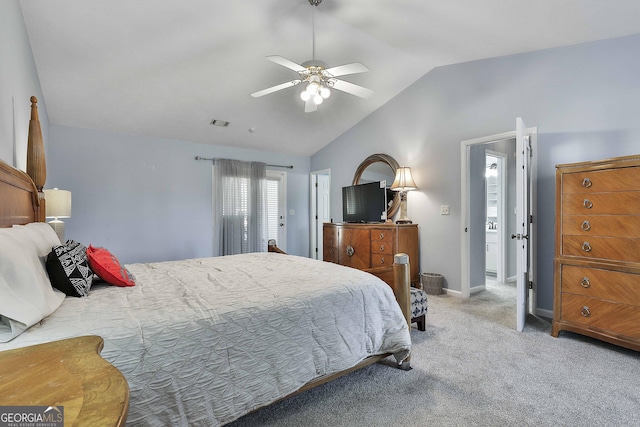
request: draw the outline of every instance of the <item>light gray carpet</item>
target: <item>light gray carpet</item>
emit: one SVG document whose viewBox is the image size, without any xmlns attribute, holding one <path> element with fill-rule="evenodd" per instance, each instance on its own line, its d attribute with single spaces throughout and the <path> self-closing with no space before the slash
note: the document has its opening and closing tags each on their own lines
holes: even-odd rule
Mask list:
<svg viewBox="0 0 640 427">
<path fill-rule="evenodd" d="M 514 288 L 500 285 L 490 287 L 468 300 L 447 296 L 430 296 L 426 332 L 412 331 L 413 347 L 412 370 L 407 372 L 380 364 L 376 364 L 304 393 L 252 413 L 234 422 L 230 426 L 535 426 L 640 426 L 640 354 L 575 334 L 562 331 L 558 339 L 550 337 L 550 322 L 530 315 L 524 333 L 515 332 L 515 293 Z"/>
</svg>

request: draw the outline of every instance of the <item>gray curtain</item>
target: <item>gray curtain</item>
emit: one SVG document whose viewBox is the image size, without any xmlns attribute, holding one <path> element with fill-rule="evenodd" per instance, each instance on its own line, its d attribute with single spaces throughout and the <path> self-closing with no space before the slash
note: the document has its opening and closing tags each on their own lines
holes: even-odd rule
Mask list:
<svg viewBox="0 0 640 427">
<path fill-rule="evenodd" d="M 265 164 L 258 162 L 246 162 L 224 159 L 215 159 L 213 166 L 213 231 L 214 245 L 213 256 L 218 256 L 254 252 L 263 252 L 267 250 L 267 223 L 266 172 Z"/>
</svg>

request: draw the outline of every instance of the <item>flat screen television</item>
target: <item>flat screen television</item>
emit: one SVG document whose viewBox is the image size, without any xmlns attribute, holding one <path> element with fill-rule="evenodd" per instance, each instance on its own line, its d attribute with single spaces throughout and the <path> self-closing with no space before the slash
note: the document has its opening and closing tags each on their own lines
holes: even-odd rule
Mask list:
<svg viewBox="0 0 640 427">
<path fill-rule="evenodd" d="M 343 221 L 360 223 L 383 222 L 386 220 L 387 201 L 387 193 L 388 189 L 379 181 L 369 183 L 343 187 L 342 190 L 343 214 Z"/>
</svg>

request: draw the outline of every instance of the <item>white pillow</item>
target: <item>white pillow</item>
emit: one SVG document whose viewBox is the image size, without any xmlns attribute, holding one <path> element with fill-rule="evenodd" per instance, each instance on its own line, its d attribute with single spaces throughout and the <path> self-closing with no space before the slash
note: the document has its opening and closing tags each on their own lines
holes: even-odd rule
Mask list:
<svg viewBox="0 0 640 427">
<path fill-rule="evenodd" d="M 52 227 L 48 224 L 41 222 L 36 222 L 23 225 L 14 225 L 13 228 L 23 229 L 27 234 L 36 244 L 38 248 L 38 257 L 46 257 L 51 251 L 53 247 L 61 244 L 58 236 Z"/>
<path fill-rule="evenodd" d="M 40 232 L 47 234 L 41 227 L 36 231 L 30 230 L 26 227 L 16 227 L 14 228 L 0 228 L 0 342 L 7 342 L 19 335 L 25 330 L 53 312 L 61 305 L 65 297 L 63 293 L 52 288 L 45 268 L 40 255 L 50 242 L 35 238 Z"/>
</svg>

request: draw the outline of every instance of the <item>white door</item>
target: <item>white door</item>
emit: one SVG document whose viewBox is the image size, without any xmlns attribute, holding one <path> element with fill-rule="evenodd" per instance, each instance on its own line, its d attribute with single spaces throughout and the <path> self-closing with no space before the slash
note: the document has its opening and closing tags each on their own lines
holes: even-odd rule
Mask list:
<svg viewBox="0 0 640 427">
<path fill-rule="evenodd" d="M 516 324 L 517 331 L 523 331 L 528 310 L 527 300 L 530 280 L 529 274 L 530 268 L 529 255 L 531 242 L 534 236 L 530 229 L 530 219 L 532 215 L 530 208 L 530 188 L 529 184 L 531 159 L 532 153 L 529 134 L 522 118 L 516 118 L 516 229 L 511 238 L 517 240 L 516 265 L 516 287 L 517 291 L 516 300 L 517 319 Z"/>
<path fill-rule="evenodd" d="M 311 173 L 311 207 L 310 212 L 311 216 L 310 221 L 311 226 L 310 229 L 311 235 L 310 242 L 311 246 L 310 250 L 311 254 L 311 258 L 316 259 L 323 260 L 323 223 L 327 222 L 331 222 L 330 211 L 330 170 L 324 170 Z"/>
<path fill-rule="evenodd" d="M 278 247 L 286 252 L 286 172 L 267 170 L 267 193 L 268 239 L 275 239 Z"/>
</svg>

